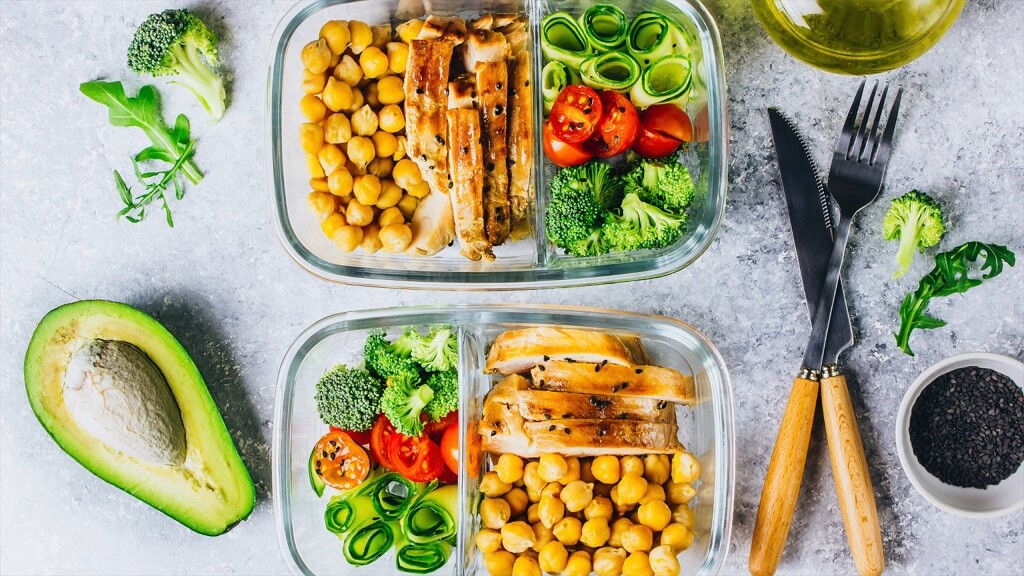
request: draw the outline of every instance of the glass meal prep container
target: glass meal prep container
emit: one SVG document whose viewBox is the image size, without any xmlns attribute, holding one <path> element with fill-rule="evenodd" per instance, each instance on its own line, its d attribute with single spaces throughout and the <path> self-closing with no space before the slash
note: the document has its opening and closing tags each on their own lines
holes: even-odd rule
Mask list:
<svg viewBox="0 0 1024 576">
<path fill-rule="evenodd" d="M 727 554 L 731 529 L 735 467 L 731 385 L 725 364 L 714 344 L 689 324 L 668 318 L 617 311 L 563 307 L 473 306 L 392 308 L 345 313 L 327 317 L 305 330 L 288 350 L 283 361 L 277 385 L 273 439 L 273 497 L 279 540 L 285 559 L 293 573 L 306 575 L 353 574 L 396 575 L 393 549 L 372 565 L 356 569 L 345 562 L 339 539 L 325 528 L 324 513 L 330 495 L 318 498 L 311 487 L 308 472 L 309 449 L 328 428 L 320 420 L 314 403 L 315 382 L 338 362 L 356 366 L 361 360 L 363 343 L 371 329 L 386 329 L 391 337 L 408 327 L 423 327 L 441 324 L 451 325 L 458 335 L 460 408 L 459 429 L 460 455 L 475 433 L 484 398 L 497 378 L 482 372 L 487 347 L 503 330 L 535 326 L 573 327 L 641 337 L 653 364 L 673 368 L 694 377 L 696 401 L 692 408 L 677 407 L 680 442 L 701 461 L 702 470 L 694 500 L 696 540 L 679 558 L 683 576 L 717 574 Z M 460 461 L 457 543 L 447 564 L 433 574 L 488 575 L 474 540 L 481 523 L 476 511 L 479 479 L 467 471 L 464 457 Z M 489 458 L 483 458 L 485 470 L 490 467 Z"/>
<path fill-rule="evenodd" d="M 270 50 L 266 133 L 273 226 L 286 252 L 306 270 L 327 280 L 360 285 L 406 288 L 505 289 L 576 286 L 645 279 L 673 273 L 692 263 L 709 247 L 719 227 L 725 209 L 727 176 L 727 117 L 722 51 L 716 24 L 698 0 L 606 0 L 619 6 L 630 16 L 646 9 L 670 15 L 697 40 L 703 57 L 694 61 L 694 85 L 706 90 L 708 142 L 694 143 L 680 157 L 693 176 L 696 188 L 683 238 L 667 248 L 580 258 L 564 255 L 546 239 L 544 219 L 549 183 L 557 169 L 543 156 L 541 136 L 543 122 L 541 90 L 534 89 L 535 165 L 533 172 L 536 193 L 531 216 L 533 237 L 495 247 L 495 262 L 474 262 L 461 257 L 457 243 L 431 258 L 382 253 L 342 252 L 322 233 L 317 218 L 306 205 L 310 187 L 305 155 L 299 144 L 302 63 L 299 56 L 303 45 L 317 38 L 321 26 L 330 19 L 360 20 L 369 24 L 398 23 L 428 14 L 470 17 L 489 12 L 510 12 L 528 16 L 532 40 L 527 44 L 532 53 L 532 86 L 539 87 L 543 57 L 539 48 L 540 22 L 544 15 L 561 9 L 577 17 L 596 0 L 513 0 L 493 3 L 486 0 L 317 0 L 301 2 L 286 13 L 274 34 Z"/>
</svg>

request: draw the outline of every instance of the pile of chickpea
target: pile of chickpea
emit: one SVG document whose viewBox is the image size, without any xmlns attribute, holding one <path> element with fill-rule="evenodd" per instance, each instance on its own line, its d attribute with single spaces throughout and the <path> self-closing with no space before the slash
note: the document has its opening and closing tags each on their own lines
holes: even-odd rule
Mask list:
<svg viewBox="0 0 1024 576">
<path fill-rule="evenodd" d="M 475 540 L 490 576 L 540 576 L 544 573 L 566 576 L 653 576 L 677 576 L 681 569 L 676 555 L 693 544 L 694 511 L 689 504 L 697 492 L 692 484 L 700 475 L 700 464 L 692 454 L 680 451 L 670 458 L 664 454 L 619 457 L 608 455 L 591 458 L 564 457 L 550 453 L 528 461 L 511 454 L 501 454 L 493 468 L 482 477 L 479 490 L 484 496 L 479 507 L 481 526 Z"/>
<path fill-rule="evenodd" d="M 308 197 L 309 205 L 320 221 L 323 232 L 344 252 L 353 252 L 358 246 L 366 253 L 385 252 L 400 253 L 410 245 L 412 234 L 409 224 L 419 202 L 430 190 L 417 165 L 406 157 L 403 77 L 408 63 L 409 42 L 418 35 L 423 21 L 411 20 L 396 27 L 398 41 L 392 41 L 391 25 L 372 27 L 363 22 L 332 20 L 322 26 L 318 39 L 307 44 L 300 53 L 303 66 L 301 112 L 307 121 L 300 126 L 299 142 L 306 155 L 312 191 Z"/>
</svg>

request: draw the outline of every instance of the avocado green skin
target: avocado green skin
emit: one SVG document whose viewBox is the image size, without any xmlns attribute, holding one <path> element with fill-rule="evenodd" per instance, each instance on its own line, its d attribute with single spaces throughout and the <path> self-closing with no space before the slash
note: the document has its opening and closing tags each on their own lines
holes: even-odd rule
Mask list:
<svg viewBox="0 0 1024 576">
<path fill-rule="evenodd" d="M 32 337 L 25 357 L 24 372 L 27 396 L 33 411 L 43 427 L 66 453 L 98 477 L 138 498 L 200 534 L 214 536 L 224 533 L 251 513 L 255 503 L 254 485 L 200 373 L 187 352 L 173 335 L 152 317 L 127 305 L 110 301 L 93 300 L 73 302 L 54 309 L 41 320 Z M 63 374 L 73 350 L 58 341 L 76 330 L 76 322 L 100 320 L 104 325 L 129 327 L 144 337 L 129 340 L 148 355 L 162 371 L 178 404 L 185 427 L 188 458 L 183 466 L 166 466 L 142 462 L 108 448 L 93 437 L 81 438 L 85 433 L 73 423 L 66 422 L 67 412 L 63 410 Z M 196 445 L 209 478 L 204 477 L 205 487 L 196 489 L 189 468 Z M 50 381 L 57 372 L 47 375 L 47 367 L 61 366 L 58 383 Z M 60 385 L 60 399 L 51 389 Z M 220 491 L 207 489 L 212 482 Z M 176 374 L 168 374 L 170 366 Z"/>
</svg>

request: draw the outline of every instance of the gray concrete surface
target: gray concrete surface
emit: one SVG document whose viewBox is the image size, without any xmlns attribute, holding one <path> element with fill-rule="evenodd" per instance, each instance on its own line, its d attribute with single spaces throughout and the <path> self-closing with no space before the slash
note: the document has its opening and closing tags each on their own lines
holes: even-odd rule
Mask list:
<svg viewBox="0 0 1024 576">
<path fill-rule="evenodd" d="M 224 35 L 223 57 L 233 76 L 231 106 L 222 122 L 210 127 L 190 96 L 171 86 L 163 90 L 167 111 L 186 111 L 193 118 L 205 180 L 174 207 L 177 226 L 170 231 L 157 216 L 137 226 L 114 220 L 118 201 L 111 183 L 111 168 L 127 168 L 127 153 L 143 144 L 139 134 L 106 125 L 105 112 L 78 93 L 78 83 L 100 76 L 140 83 L 124 67 L 123 54 L 134 26 L 169 2 L 7 1 L 0 2 L 0 267 L 0 469 L 0 572 L 7 574 L 282 574 L 269 491 L 272 406 L 278 362 L 300 330 L 327 314 L 352 309 L 425 303 L 495 302 L 587 304 L 668 315 L 690 321 L 717 342 L 730 366 L 735 392 L 738 480 L 728 574 L 744 573 L 761 483 L 789 386 L 809 330 L 764 108 L 775 104 L 794 117 L 824 164 L 857 81 L 816 71 L 793 60 L 768 40 L 744 0 L 708 0 L 721 28 L 726 53 L 731 121 L 729 202 L 724 225 L 710 250 L 693 266 L 668 278 L 632 284 L 569 290 L 484 294 L 414 292 L 332 286 L 302 272 L 277 245 L 267 207 L 263 138 L 267 45 L 287 2 L 200 2 L 203 12 Z M 25 399 L 20 366 L 35 323 L 50 309 L 72 300 L 92 298 L 126 301 L 156 316 L 183 342 L 202 371 L 257 485 L 259 504 L 250 519 L 216 540 L 199 536 L 89 474 L 59 450 L 38 424 Z M 897 406 L 907 386 L 924 367 L 955 353 L 983 350 L 1021 357 L 1024 346 L 1023 265 L 964 296 L 935 302 L 930 311 L 950 322 L 947 328 L 914 334 L 915 358 L 900 354 L 891 337 L 902 297 L 929 268 L 930 255 L 918 257 L 908 277 L 890 280 L 895 247 L 879 238 L 885 200 L 863 212 L 851 241 L 846 278 L 858 344 L 845 356 L 880 508 L 888 564 L 891 574 L 1024 574 L 1024 517 L 1019 513 L 995 520 L 966 520 L 938 511 L 914 491 L 898 463 L 893 434 Z M 888 182 L 888 197 L 916 187 L 931 193 L 946 206 L 951 228 L 943 248 L 975 239 L 1007 244 L 1023 255 L 1021 193 L 1024 188 L 1024 82 L 1022 78 L 1024 1 L 974 0 L 944 41 L 917 62 L 884 76 L 908 89 Z M 819 427 L 781 574 L 853 574 Z"/>
</svg>

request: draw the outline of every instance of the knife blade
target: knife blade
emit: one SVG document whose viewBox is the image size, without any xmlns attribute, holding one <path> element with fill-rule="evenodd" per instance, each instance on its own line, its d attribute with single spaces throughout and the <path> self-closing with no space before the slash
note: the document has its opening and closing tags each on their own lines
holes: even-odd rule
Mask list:
<svg viewBox="0 0 1024 576">
<path fill-rule="evenodd" d="M 810 319 L 813 320 L 826 272 L 832 244 L 832 223 L 830 203 L 826 187 L 803 139 L 790 120 L 775 108 L 769 108 L 768 113 L 782 180 Z M 823 364 L 835 364 L 840 353 L 855 342 L 844 290 L 840 283 L 832 313 Z"/>
</svg>

